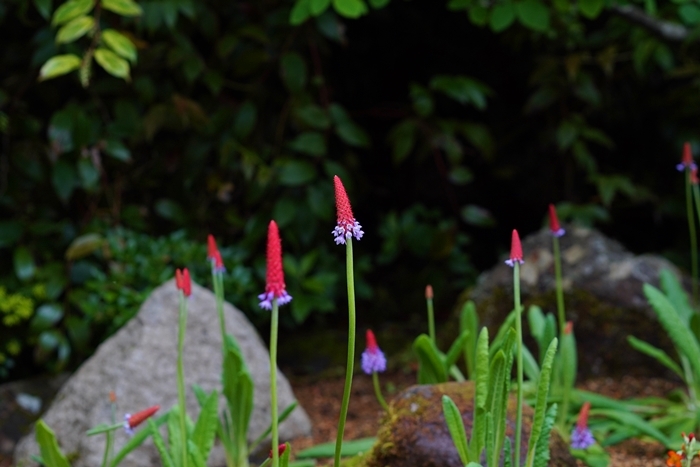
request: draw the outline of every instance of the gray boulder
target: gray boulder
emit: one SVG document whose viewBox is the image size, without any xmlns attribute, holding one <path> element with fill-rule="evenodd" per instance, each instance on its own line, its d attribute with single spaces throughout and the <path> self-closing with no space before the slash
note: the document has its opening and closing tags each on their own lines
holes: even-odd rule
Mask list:
<svg viewBox="0 0 700 467">
<path fill-rule="evenodd" d="M 109 421 L 110 410 L 108 396 L 111 390 L 116 393 L 120 418 L 126 412 L 132 413 L 158 403 L 164 412 L 177 403 L 176 365 L 177 355 L 178 297 L 174 279 L 158 287 L 144 303 L 136 316 L 112 337 L 103 343 L 91 358 L 85 362 L 65 384 L 48 410 L 42 417 L 56 433 L 60 445 L 75 467 L 92 467 L 100 465 L 105 441 L 105 436 L 86 437 L 85 432 L 91 427 Z M 185 342 L 184 366 L 188 413 L 194 420 L 199 412 L 199 406 L 191 390 L 191 384 L 197 384 L 207 391 L 221 388 L 221 339 L 214 293 L 193 283 L 190 299 Z M 235 337 L 250 369 L 254 383 L 254 407 L 250 423 L 249 442 L 259 436 L 270 423 L 269 356 L 267 349 L 254 328 L 240 311 L 226 302 L 224 309 L 227 332 Z M 311 426 L 309 418 L 300 406 L 291 415 L 280 427 L 280 438 L 285 440 L 310 434 Z M 161 464 L 156 451 L 150 440 L 127 457 L 120 465 L 127 467 L 145 467 Z M 18 466 L 37 466 L 30 456 L 40 453 L 32 432 L 17 444 L 14 460 Z M 289 381 L 277 370 L 278 402 L 280 412 L 295 400 Z M 222 447 L 216 445 L 208 463 L 214 466 L 225 465 Z M 115 436 L 115 453 L 129 439 L 122 429 Z M 226 405 L 222 396 L 219 406 L 220 410 Z"/>
<path fill-rule="evenodd" d="M 690 283 L 673 264 L 664 258 L 654 255 L 634 255 L 617 242 L 592 229 L 573 227 L 560 239 L 563 279 L 567 320 L 573 321 L 579 352 L 579 377 L 603 375 L 632 374 L 657 377 L 667 371 L 652 359 L 632 349 L 626 340 L 630 334 L 667 350 L 672 349 L 670 341 L 643 294 L 643 283 L 650 283 L 658 288 L 660 271 L 667 269 L 681 277 L 686 285 Z M 541 306 L 544 312 L 557 313 L 556 302 L 552 239 L 548 229 L 544 229 L 523 239 L 522 243 L 525 263 L 521 267 L 521 295 L 525 309 L 523 319 L 526 326 L 528 306 L 534 304 Z M 476 286 L 464 295 L 475 302 L 481 321 L 493 330 L 513 308 L 513 269 L 502 262 L 480 276 Z"/>
</svg>

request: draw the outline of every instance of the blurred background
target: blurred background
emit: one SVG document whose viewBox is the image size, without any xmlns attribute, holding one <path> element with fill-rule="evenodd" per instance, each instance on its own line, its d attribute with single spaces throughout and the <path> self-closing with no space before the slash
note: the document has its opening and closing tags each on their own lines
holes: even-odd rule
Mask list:
<svg viewBox="0 0 700 467">
<path fill-rule="evenodd" d="M 269 314 L 259 311 L 256 297 L 264 288 L 264 248 L 267 222 L 273 217 L 281 227 L 288 289 L 294 299 L 281 315 L 283 332 L 296 336 L 346 327 L 345 248 L 335 246 L 331 234 L 335 221 L 332 176 L 341 176 L 366 235 L 355 247 L 359 327 L 424 326 L 424 286 L 434 286 L 438 321 L 447 321 L 458 296 L 507 251 L 513 227 L 524 236 L 542 227 L 548 203 L 555 203 L 563 222 L 595 226 L 633 251 L 661 253 L 683 268 L 689 267 L 683 176 L 675 170 L 684 140 L 698 146 L 700 1 L 644 1 L 572 0 L 141 0 L 135 8 L 132 0 L 2 0 L 0 10 L 0 381 L 73 368 L 132 316 L 151 290 L 173 276 L 175 267 L 189 267 L 196 282 L 210 287 L 205 236 L 215 234 L 227 268 L 226 295 L 266 335 Z M 55 56 L 78 56 L 75 63 L 48 80 L 46 62 Z M 68 21 L 85 16 L 82 28 L 66 32 Z M 107 30 L 118 32 L 129 43 L 108 40 Z"/>
</svg>

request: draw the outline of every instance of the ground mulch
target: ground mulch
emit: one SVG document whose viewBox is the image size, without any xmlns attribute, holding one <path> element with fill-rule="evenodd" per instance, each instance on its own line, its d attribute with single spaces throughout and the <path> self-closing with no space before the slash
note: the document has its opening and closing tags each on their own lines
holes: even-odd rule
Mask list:
<svg viewBox="0 0 700 467">
<path fill-rule="evenodd" d="M 296 397 L 307 412 L 312 421 L 313 427 L 311 436 L 292 440 L 293 453 L 317 444 L 336 441 L 337 424 L 345 377 L 326 377 L 322 379 L 292 377 L 291 381 Z M 375 397 L 371 377 L 359 374 L 354 377 L 344 439 L 352 440 L 376 435 L 382 410 Z M 580 389 L 590 390 L 617 399 L 652 396 L 663 396 L 677 387 L 678 383 L 656 378 L 625 377 L 619 378 L 599 378 L 591 379 L 579 385 Z M 661 444 L 634 439 L 623 442 L 607 449 L 611 459 L 610 467 L 666 467 L 666 449 Z M 385 398 L 389 401 L 392 395 L 414 384 L 416 380 L 415 374 L 395 371 L 382 374 L 380 379 L 383 387 L 390 387 L 391 393 L 385 392 Z M 319 461 L 318 466 L 332 465 L 332 458 Z M 575 467 L 584 467 L 583 463 L 579 461 Z M 692 465 L 700 467 L 700 459 Z"/>
</svg>

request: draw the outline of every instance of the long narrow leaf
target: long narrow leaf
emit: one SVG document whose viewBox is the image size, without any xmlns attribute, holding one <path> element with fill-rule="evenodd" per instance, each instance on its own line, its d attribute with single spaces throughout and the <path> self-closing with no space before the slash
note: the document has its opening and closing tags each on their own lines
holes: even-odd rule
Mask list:
<svg viewBox="0 0 700 467">
<path fill-rule="evenodd" d="M 370 438 L 364 438 L 356 440 L 344 441 L 342 446 L 341 455 L 344 457 L 353 456 L 370 451 L 376 442 L 377 438 L 372 437 Z M 335 442 L 328 442 L 308 448 L 296 453 L 296 459 L 302 459 L 329 458 L 334 456 Z"/>
<path fill-rule="evenodd" d="M 675 275 L 669 270 L 665 269 L 660 272 L 659 278 L 661 287 L 670 302 L 673 304 L 674 308 L 679 315 L 686 323 L 690 323 L 690 319 L 695 313 L 689 302 L 688 295 L 685 291 Z"/>
<path fill-rule="evenodd" d="M 443 363 L 443 358 L 428 335 L 422 334 L 414 341 L 413 348 L 418 358 L 419 362 L 418 384 L 433 384 L 447 382 L 447 373 Z"/>
<path fill-rule="evenodd" d="M 71 467 L 67 459 L 60 449 L 53 430 L 40 418 L 35 427 L 35 432 L 37 443 L 39 444 L 42 460 L 46 467 Z"/>
<path fill-rule="evenodd" d="M 558 343 L 557 338 L 553 338 L 544 356 L 540 377 L 537 387 L 537 392 L 535 409 L 528 446 L 527 467 L 533 466 L 538 441 L 543 432 L 545 425 L 545 419 L 547 407 L 547 401 L 550 385 L 550 380 L 553 363 Z M 546 436 L 550 435 L 547 432 Z"/>
<path fill-rule="evenodd" d="M 668 448 L 672 448 L 673 444 L 663 433 L 638 416 L 633 413 L 607 409 L 597 409 L 595 410 L 591 410 L 591 415 L 601 415 L 618 421 L 624 424 L 637 429 L 641 433 L 645 434 L 655 439 Z"/>
<path fill-rule="evenodd" d="M 249 451 L 253 451 L 265 438 L 271 434 L 272 430 L 272 425 L 270 424 L 264 432 L 249 445 Z M 278 418 L 278 424 L 281 424 L 293 411 L 298 405 L 298 401 L 294 401 L 282 411 Z M 335 446 L 334 442 L 332 446 Z"/>
<path fill-rule="evenodd" d="M 203 454 L 192 440 L 188 440 L 188 453 L 195 467 L 206 467 L 206 461 Z"/>
<path fill-rule="evenodd" d="M 535 451 L 536 452 L 533 467 L 547 467 L 550 457 L 550 451 L 549 447 L 551 434 L 555 419 L 556 419 L 557 408 L 557 404 L 551 404 L 546 413 L 542 433 L 538 439 Z"/>
<path fill-rule="evenodd" d="M 459 410 L 453 400 L 448 395 L 443 395 L 442 400 L 444 416 L 451 436 L 463 465 L 467 465 L 471 461 L 468 448 L 465 427 Z"/>
<path fill-rule="evenodd" d="M 468 340 L 463 349 L 465 361 L 467 369 L 467 375 L 469 379 L 474 379 L 476 341 L 478 333 L 478 318 L 475 305 L 473 301 L 467 301 L 462 308 L 459 321 L 460 329 L 460 333 L 465 331 L 469 332 Z"/>
<path fill-rule="evenodd" d="M 151 429 L 142 429 L 137 432 L 122 448 L 115 456 L 110 463 L 110 467 L 115 467 L 131 452 L 142 444 L 147 437 L 151 435 Z M 162 426 L 167 420 L 169 416 L 169 412 L 168 412 L 158 417 L 155 421 L 148 419 L 158 427 Z"/>
<path fill-rule="evenodd" d="M 629 344 L 636 350 L 653 358 L 674 372 L 683 379 L 685 379 L 683 372 L 679 365 L 671 359 L 671 357 L 664 351 L 635 337 L 630 335 L 627 338 Z"/>
<path fill-rule="evenodd" d="M 152 437 L 154 443 L 161 457 L 163 467 L 174 467 L 174 463 L 160 433 L 157 425 L 152 419 L 148 419 L 149 431 Z"/>
<path fill-rule="evenodd" d="M 198 453 L 203 457 L 205 463 L 208 458 L 214 442 L 218 420 L 218 391 L 213 391 L 207 398 L 201 409 L 192 434 L 192 441 L 197 449 Z"/>
</svg>

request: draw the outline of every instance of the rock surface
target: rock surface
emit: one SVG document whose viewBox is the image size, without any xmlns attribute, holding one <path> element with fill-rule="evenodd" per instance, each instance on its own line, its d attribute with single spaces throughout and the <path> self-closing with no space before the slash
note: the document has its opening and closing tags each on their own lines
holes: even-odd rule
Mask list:
<svg viewBox="0 0 700 467">
<path fill-rule="evenodd" d="M 75 467 L 93 467 L 100 465 L 105 441 L 104 436 L 85 437 L 86 430 L 101 423 L 109 422 L 109 391 L 116 393 L 120 417 L 126 412 L 134 412 L 158 403 L 165 410 L 177 403 L 176 379 L 178 294 L 172 279 L 153 291 L 134 318 L 111 338 L 103 343 L 91 358 L 84 363 L 60 390 L 51 406 L 42 418 L 56 432 L 59 443 Z M 221 360 L 221 339 L 214 294 L 194 283 L 189 303 L 184 363 L 188 413 L 194 420 L 200 411 L 190 385 L 197 384 L 207 391 L 220 388 Z M 249 442 L 261 434 L 270 423 L 269 355 L 263 342 L 245 316 L 227 302 L 224 308 L 227 332 L 235 337 L 244 355 L 254 382 L 254 407 L 250 423 Z M 280 427 L 280 438 L 285 439 L 308 435 L 311 429 L 309 418 L 300 406 L 291 415 Z M 149 441 L 128 456 L 120 465 L 124 467 L 145 467 L 161 464 L 156 451 Z M 33 432 L 18 442 L 14 459 L 18 466 L 36 466 L 30 457 L 39 453 Z M 295 400 L 287 379 L 277 370 L 278 402 L 280 411 Z M 215 445 L 208 466 L 225 465 L 222 447 Z M 115 438 L 116 452 L 129 438 L 119 429 Z M 222 397 L 219 406 L 221 411 L 225 403 Z"/>
<path fill-rule="evenodd" d="M 573 321 L 579 352 L 579 377 L 623 374 L 645 376 L 657 376 L 665 370 L 653 360 L 632 349 L 625 340 L 630 334 L 667 350 L 672 348 L 665 332 L 659 325 L 655 314 L 647 302 L 642 289 L 644 282 L 658 287 L 659 272 L 667 268 L 681 278 L 679 270 L 666 259 L 655 255 L 634 255 L 617 242 L 592 229 L 572 227 L 560 240 L 563 279 L 567 320 Z M 525 263 L 521 267 L 521 294 L 525 311 L 533 304 L 541 306 L 544 312 L 556 313 L 555 283 L 551 236 L 548 229 L 544 229 L 524 239 L 522 243 Z M 493 330 L 513 308 L 513 270 L 502 263 L 481 275 L 476 286 L 465 295 L 475 302 L 481 321 Z M 525 313 L 523 323 L 527 321 Z"/>
<path fill-rule="evenodd" d="M 363 466 L 370 467 L 463 467 L 446 424 L 442 407 L 442 396 L 445 394 L 451 397 L 460 410 L 466 429 L 467 437 L 470 437 L 473 418 L 474 385 L 471 380 L 466 382 L 452 382 L 433 385 L 420 385 L 412 386 L 397 395 L 391 403 L 389 411 L 383 417 L 375 446 L 364 460 Z M 554 431 L 550 440 L 550 466 L 568 466 L 575 465 L 575 461 L 568 452 L 568 448 L 559 436 Z M 523 415 L 523 442 L 521 446 L 521 465 L 525 464 L 529 434 L 534 410 L 526 406 Z M 508 404 L 508 418 L 506 426 L 506 433 L 514 447 L 515 411 L 517 403 L 515 396 L 511 394 Z"/>
</svg>

